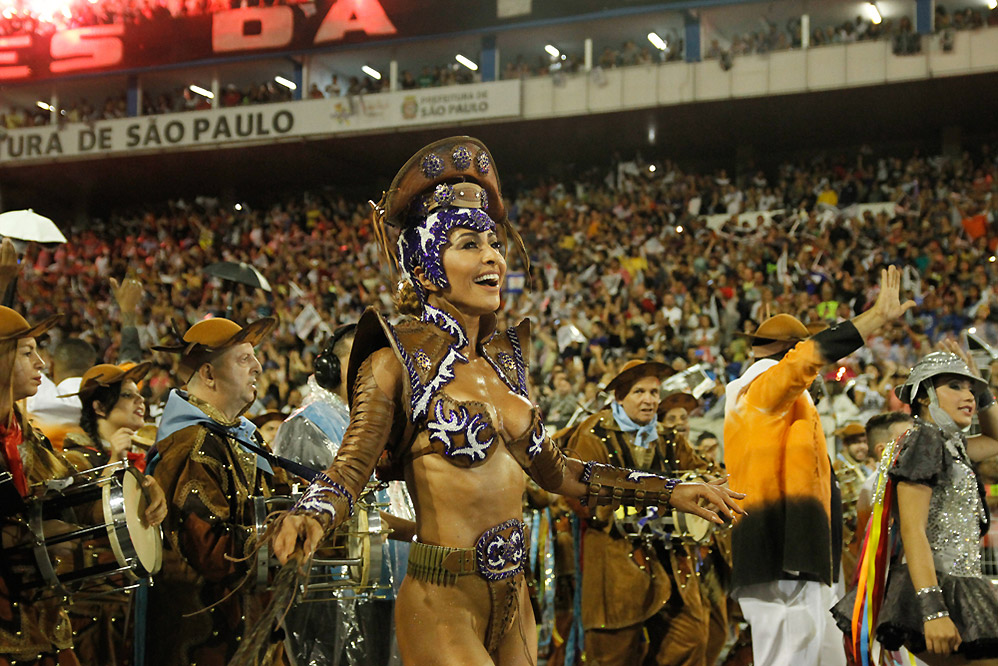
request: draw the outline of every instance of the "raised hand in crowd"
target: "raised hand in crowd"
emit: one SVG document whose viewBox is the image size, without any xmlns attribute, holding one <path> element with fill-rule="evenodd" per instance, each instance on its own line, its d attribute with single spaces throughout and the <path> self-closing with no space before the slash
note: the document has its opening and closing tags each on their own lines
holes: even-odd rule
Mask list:
<svg viewBox="0 0 998 666">
<path fill-rule="evenodd" d="M 138 313 L 145 291 L 141 282 L 134 278 L 126 278 L 120 284 L 114 277 L 110 278 L 111 291 L 121 313 L 122 324 L 126 326 L 135 326 Z"/>
</svg>

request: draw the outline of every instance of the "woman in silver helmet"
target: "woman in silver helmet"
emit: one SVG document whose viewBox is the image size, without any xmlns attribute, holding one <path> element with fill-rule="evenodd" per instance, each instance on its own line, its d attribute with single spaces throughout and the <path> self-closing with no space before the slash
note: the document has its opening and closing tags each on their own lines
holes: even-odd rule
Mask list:
<svg viewBox="0 0 998 666">
<path fill-rule="evenodd" d="M 887 473 L 895 484 L 897 513 L 903 550 L 893 558 L 875 634 L 885 649 L 897 650 L 902 644 L 928 664 L 957 664 L 968 659 L 998 658 L 998 593 L 982 575 L 980 537 L 988 528 L 989 514 L 972 464 L 998 454 L 998 413 L 994 398 L 971 358 L 953 342 L 945 343 L 945 350 L 927 355 L 913 369 L 907 381 L 894 390 L 901 401 L 911 406 L 915 425 L 899 440 L 896 460 Z M 968 438 L 964 433 L 978 414 L 982 434 Z M 849 615 L 842 602 L 835 610 L 836 616 Z"/>
</svg>

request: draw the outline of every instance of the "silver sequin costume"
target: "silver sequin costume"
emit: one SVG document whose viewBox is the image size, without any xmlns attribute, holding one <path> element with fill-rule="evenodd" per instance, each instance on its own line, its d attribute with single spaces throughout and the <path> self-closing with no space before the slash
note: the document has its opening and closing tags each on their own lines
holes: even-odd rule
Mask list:
<svg viewBox="0 0 998 666">
<path fill-rule="evenodd" d="M 983 496 L 966 450 L 966 439 L 962 433 L 951 429 L 945 430 L 927 421 L 916 418 L 914 426 L 900 441 L 901 451 L 889 473 L 892 481 L 928 485 L 932 490 L 926 528 L 926 534 L 932 553 L 938 584 L 942 589 L 948 611 L 962 638 L 960 653 L 969 658 L 998 658 L 998 595 L 982 574 L 979 538 L 987 530 L 989 518 Z M 903 645 L 916 654 L 926 650 L 921 610 L 900 542 L 889 567 L 884 599 L 877 625 L 877 638 L 886 649 L 895 650 Z M 851 630 L 851 618 L 855 596 L 853 591 L 832 609 L 840 628 L 847 633 Z"/>
<path fill-rule="evenodd" d="M 966 452 L 966 442 L 959 432 L 945 440 L 944 445 L 952 460 L 949 472 L 949 483 L 934 486 L 930 503 L 926 533 L 932 551 L 936 570 L 946 572 L 954 576 L 971 576 L 978 577 L 982 575 L 980 546 L 981 526 L 987 524 L 988 517 L 984 503 L 980 497 L 977 480 Z"/>
</svg>

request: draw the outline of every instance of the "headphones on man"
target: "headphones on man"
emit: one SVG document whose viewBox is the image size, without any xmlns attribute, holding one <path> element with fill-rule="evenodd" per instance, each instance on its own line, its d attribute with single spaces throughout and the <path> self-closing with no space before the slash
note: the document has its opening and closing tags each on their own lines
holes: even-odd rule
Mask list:
<svg viewBox="0 0 998 666">
<path fill-rule="evenodd" d="M 334 352 L 336 345 L 344 338 L 353 334 L 356 329 L 356 324 L 346 324 L 335 329 L 325 347 L 315 358 L 313 368 L 317 383 L 323 388 L 334 392 L 339 388 L 342 377 L 342 371 L 340 359 Z"/>
</svg>

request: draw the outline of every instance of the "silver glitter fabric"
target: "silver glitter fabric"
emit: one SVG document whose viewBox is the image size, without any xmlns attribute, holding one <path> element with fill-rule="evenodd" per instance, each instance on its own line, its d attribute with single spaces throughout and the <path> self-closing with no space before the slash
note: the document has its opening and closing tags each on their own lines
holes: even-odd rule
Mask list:
<svg viewBox="0 0 998 666">
<path fill-rule="evenodd" d="M 936 569 L 957 576 L 982 576 L 980 548 L 980 525 L 985 518 L 984 509 L 978 491 L 976 476 L 970 465 L 962 434 L 957 434 L 946 439 L 945 446 L 952 457 L 952 463 L 939 484 L 933 487 L 926 530 Z"/>
</svg>

